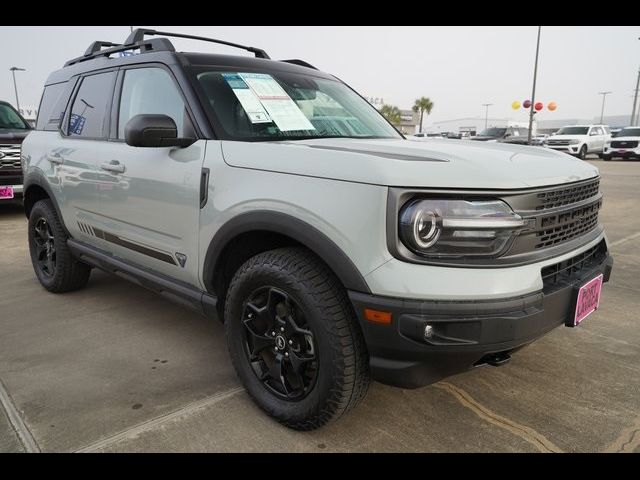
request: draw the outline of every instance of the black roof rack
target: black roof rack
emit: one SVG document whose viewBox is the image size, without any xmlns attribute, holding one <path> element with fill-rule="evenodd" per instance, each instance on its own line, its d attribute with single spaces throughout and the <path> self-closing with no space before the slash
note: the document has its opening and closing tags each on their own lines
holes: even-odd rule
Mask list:
<svg viewBox="0 0 640 480">
<path fill-rule="evenodd" d="M 103 47 L 116 47 L 121 45 L 115 43 L 103 41 L 94 41 L 85 52 L 84 56 L 90 56 L 97 52 L 101 51 Z"/>
<path fill-rule="evenodd" d="M 203 41 L 220 44 L 236 48 L 239 48 L 254 53 L 256 58 L 270 59 L 269 55 L 264 50 L 254 47 L 246 46 L 221 40 L 198 36 L 177 33 L 158 31 L 150 29 L 144 29 L 140 28 L 133 31 L 125 41 L 125 45 L 134 45 L 143 41 L 145 36 L 161 36 L 183 38 Z"/>
<path fill-rule="evenodd" d="M 72 59 L 65 63 L 65 67 L 100 57 L 108 57 L 114 53 L 131 50 L 135 50 L 139 49 L 141 54 L 153 51 L 163 51 L 176 52 L 170 41 L 161 37 L 160 39 L 154 39 L 138 42 L 134 44 L 115 44 L 108 42 L 93 42 L 86 51 L 83 56 Z M 108 46 L 113 45 L 111 48 L 102 49 L 103 46 Z"/>
<path fill-rule="evenodd" d="M 303 60 L 297 59 L 291 59 L 287 60 L 281 60 L 281 62 L 293 64 L 309 68 L 316 70 L 318 70 L 316 67 Z"/>
</svg>

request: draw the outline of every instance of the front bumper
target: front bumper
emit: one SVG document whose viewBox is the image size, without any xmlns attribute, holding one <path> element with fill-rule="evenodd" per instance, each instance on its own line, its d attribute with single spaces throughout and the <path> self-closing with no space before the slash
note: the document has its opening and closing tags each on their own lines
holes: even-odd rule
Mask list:
<svg viewBox="0 0 640 480">
<path fill-rule="evenodd" d="M 14 194 L 14 199 L 18 199 L 23 197 L 23 177 L 20 173 L 20 175 L 0 175 L 0 186 L 12 186 Z M 0 199 L 0 202 L 5 201 L 11 201 L 11 199 Z"/>
<path fill-rule="evenodd" d="M 473 367 L 510 358 L 509 354 L 530 343 L 556 327 L 566 323 L 573 311 L 577 288 L 602 272 L 606 283 L 609 279 L 613 263 L 603 240 L 601 252 L 577 271 L 571 268 L 553 284 L 536 293 L 500 300 L 432 301 L 408 300 L 348 292 L 360 322 L 368 348 L 372 377 L 380 382 L 405 388 L 415 388 L 436 382 L 443 378 L 465 371 Z M 373 323 L 365 319 L 365 308 L 391 313 L 391 324 Z M 432 328 L 432 336 L 426 341 L 423 334 L 428 323 Z"/>
<path fill-rule="evenodd" d="M 605 146 L 603 154 L 608 157 L 613 158 L 630 158 L 640 159 L 640 148 L 631 149 L 619 148 L 613 148 Z"/>
<path fill-rule="evenodd" d="M 578 154 L 580 151 L 581 146 L 580 144 L 572 145 L 549 145 L 545 144 L 544 146 L 547 148 L 566 153 L 574 155 Z"/>
</svg>

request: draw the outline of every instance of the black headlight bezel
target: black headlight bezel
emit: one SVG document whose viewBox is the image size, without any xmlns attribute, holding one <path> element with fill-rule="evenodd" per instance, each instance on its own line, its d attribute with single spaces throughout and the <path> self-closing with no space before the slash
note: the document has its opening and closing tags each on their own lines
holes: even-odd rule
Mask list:
<svg viewBox="0 0 640 480">
<path fill-rule="evenodd" d="M 601 225 L 582 236 L 558 245 L 542 249 L 531 248 L 535 241 L 535 229 L 540 227 L 543 217 L 549 214 L 549 210 L 537 211 L 536 206 L 539 202 L 539 194 L 555 190 L 559 186 L 550 186 L 511 190 L 427 189 L 395 187 L 389 187 L 387 201 L 386 224 L 386 238 L 387 248 L 393 257 L 404 262 L 428 265 L 467 268 L 500 268 L 508 266 L 519 266 L 534 263 L 570 252 L 583 245 L 600 237 L 604 229 Z M 399 238 L 399 216 L 401 207 L 410 201 L 415 199 L 492 200 L 501 200 L 524 219 L 527 224 L 514 243 L 498 257 L 488 258 L 471 258 L 467 257 L 451 258 L 431 258 L 417 255 L 405 246 Z M 565 185 L 577 185 L 592 182 L 600 177 L 595 177 Z"/>
</svg>

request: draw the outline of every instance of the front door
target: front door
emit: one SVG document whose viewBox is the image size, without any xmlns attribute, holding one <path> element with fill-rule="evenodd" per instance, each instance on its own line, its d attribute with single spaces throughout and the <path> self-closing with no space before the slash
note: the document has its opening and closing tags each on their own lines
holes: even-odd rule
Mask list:
<svg viewBox="0 0 640 480">
<path fill-rule="evenodd" d="M 176 122 L 179 137 L 196 137 L 195 131 L 182 94 L 171 72 L 160 66 L 122 69 L 116 90 L 115 112 L 112 117 L 118 126 L 112 126 L 113 138 L 108 147 L 108 159 L 100 165 L 104 178 L 98 189 L 100 220 L 99 231 L 113 254 L 130 262 L 198 286 L 198 243 L 200 184 L 206 141 L 200 140 L 186 148 L 144 148 L 132 147 L 123 142 L 126 123 L 137 114 L 166 114 Z"/>
</svg>

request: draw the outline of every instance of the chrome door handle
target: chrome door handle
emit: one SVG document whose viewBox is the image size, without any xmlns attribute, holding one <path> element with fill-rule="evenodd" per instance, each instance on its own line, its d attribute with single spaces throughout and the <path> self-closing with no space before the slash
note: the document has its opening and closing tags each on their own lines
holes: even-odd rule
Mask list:
<svg viewBox="0 0 640 480">
<path fill-rule="evenodd" d="M 117 160 L 113 160 L 110 162 L 106 163 L 106 162 L 101 164 L 100 167 L 101 169 L 114 173 L 124 173 L 125 171 L 125 166 L 118 161 Z"/>
<path fill-rule="evenodd" d="M 47 155 L 47 159 L 50 163 L 59 165 L 63 163 L 64 163 L 64 159 L 60 154 L 56 153 L 50 153 Z"/>
</svg>

